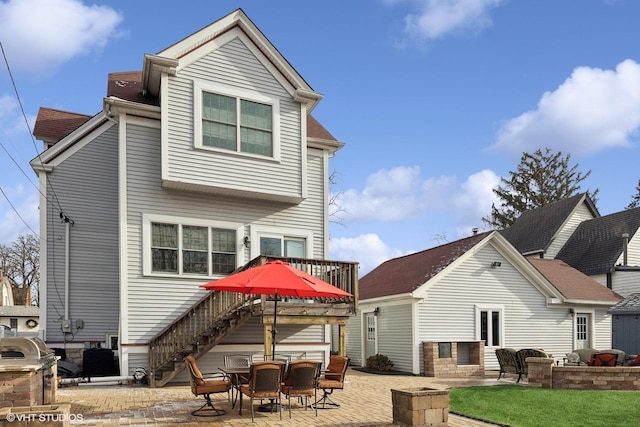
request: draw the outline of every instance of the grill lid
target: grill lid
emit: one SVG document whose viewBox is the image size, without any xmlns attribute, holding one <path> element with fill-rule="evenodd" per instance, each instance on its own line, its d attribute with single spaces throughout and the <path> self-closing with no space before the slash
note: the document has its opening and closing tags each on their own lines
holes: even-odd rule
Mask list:
<svg viewBox="0 0 640 427">
<path fill-rule="evenodd" d="M 24 362 L 38 362 L 44 358 L 55 358 L 55 354 L 53 350 L 48 347 L 41 339 L 36 337 L 32 338 L 20 337 L 8 337 L 6 338 L 0 338 L 0 363 L 4 364 L 10 360 L 20 360 Z"/>
</svg>

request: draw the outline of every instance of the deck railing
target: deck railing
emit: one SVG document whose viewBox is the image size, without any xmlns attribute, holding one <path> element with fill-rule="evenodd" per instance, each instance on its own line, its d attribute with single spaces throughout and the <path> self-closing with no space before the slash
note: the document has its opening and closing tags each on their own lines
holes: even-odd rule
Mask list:
<svg viewBox="0 0 640 427">
<path fill-rule="evenodd" d="M 176 355 L 191 345 L 199 337 L 209 332 L 216 324 L 230 314 L 253 301 L 254 296 L 236 293 L 215 291 L 207 293 L 204 297 L 191 307 L 177 319 L 153 337 L 149 342 L 149 366 L 152 371 L 159 368 L 173 361 Z"/>
</svg>

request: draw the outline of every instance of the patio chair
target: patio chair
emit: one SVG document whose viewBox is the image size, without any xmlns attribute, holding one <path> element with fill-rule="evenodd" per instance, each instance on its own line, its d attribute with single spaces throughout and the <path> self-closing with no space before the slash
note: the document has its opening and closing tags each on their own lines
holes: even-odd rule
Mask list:
<svg viewBox="0 0 640 427">
<path fill-rule="evenodd" d="M 623 365 L 626 357 L 626 352 L 622 350 L 616 349 L 605 349 L 607 350 L 602 350 L 598 352 L 601 353 L 613 353 L 617 354 L 617 365 Z"/>
<path fill-rule="evenodd" d="M 588 366 L 603 366 L 614 367 L 617 363 L 618 353 L 604 352 L 597 352 L 592 355 L 590 360 L 587 363 Z"/>
<path fill-rule="evenodd" d="M 252 355 L 224 355 L 224 366 L 227 367 L 238 368 L 249 367 L 252 362 Z M 238 396 L 234 396 L 234 390 L 239 389 L 242 384 L 248 384 L 248 378 L 242 375 L 232 375 L 230 378 L 232 386 L 230 399 L 232 403 L 232 408 L 234 407 Z"/>
<path fill-rule="evenodd" d="M 249 379 L 248 383 L 240 386 L 240 400 L 239 415 L 242 415 L 243 395 L 247 395 L 250 399 L 252 422 L 254 421 L 254 400 L 259 400 L 270 399 L 276 403 L 271 408 L 277 407 L 280 413 L 280 419 L 282 419 L 281 397 L 282 363 L 265 361 L 253 363 L 250 368 Z"/>
<path fill-rule="evenodd" d="M 344 388 L 344 383 L 346 371 L 348 367 L 350 359 L 348 357 L 342 356 L 332 355 L 328 366 L 322 377 L 318 381 L 318 388 L 323 389 L 323 396 L 313 404 L 317 408 L 321 402 L 322 404 L 322 409 L 325 409 L 325 405 L 329 405 L 339 407 L 340 405 L 332 401 L 330 397 L 334 390 Z"/>
<path fill-rule="evenodd" d="M 496 356 L 499 363 L 500 369 L 499 373 L 498 380 L 507 373 L 519 375 L 521 370 L 519 364 L 518 360 L 516 356 L 516 350 L 512 348 L 500 348 L 495 350 Z"/>
<path fill-rule="evenodd" d="M 572 353 L 568 353 L 564 359 L 564 366 L 582 366 L 586 365 L 591 358 L 592 354 L 596 353 L 598 350 L 591 348 L 583 348 L 581 349 L 575 349 Z M 578 356 L 578 360 L 575 360 L 575 356 L 572 355 L 575 354 Z"/>
<path fill-rule="evenodd" d="M 211 378 L 205 379 L 198 367 L 195 359 L 192 355 L 188 355 L 185 360 L 190 376 L 191 391 L 196 396 L 203 396 L 206 402 L 198 409 L 190 413 L 195 416 L 218 416 L 226 414 L 226 410 L 216 408 L 211 399 L 210 394 L 217 393 L 229 392 L 231 386 L 229 380 L 221 373 L 212 374 Z"/>
<path fill-rule="evenodd" d="M 289 417 L 292 418 L 291 405 L 291 397 L 293 396 L 305 401 L 303 403 L 306 411 L 309 402 L 309 397 L 314 397 L 314 403 L 317 399 L 317 389 L 320 372 L 321 362 L 306 360 L 294 360 L 289 365 L 282 386 L 282 392 L 288 399 L 289 413 Z M 317 417 L 317 405 L 314 410 Z"/>
<path fill-rule="evenodd" d="M 520 381 L 523 375 L 526 376 L 528 375 L 528 365 L 526 359 L 530 357 L 541 357 L 546 358 L 550 357 L 547 353 L 542 350 L 536 349 L 521 349 L 516 352 L 516 356 L 518 360 L 520 371 L 517 381 L 518 382 Z"/>
</svg>

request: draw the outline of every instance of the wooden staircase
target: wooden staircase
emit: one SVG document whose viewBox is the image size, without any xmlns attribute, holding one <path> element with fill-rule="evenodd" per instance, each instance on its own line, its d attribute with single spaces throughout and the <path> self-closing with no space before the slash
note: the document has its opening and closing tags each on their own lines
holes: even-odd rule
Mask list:
<svg viewBox="0 0 640 427">
<path fill-rule="evenodd" d="M 151 387 L 163 387 L 185 368 L 184 358 L 191 353 L 197 359 L 206 353 L 241 326 L 253 315 L 258 311 L 263 314 L 268 313 L 265 309 L 265 301 L 261 300 L 261 307 L 254 304 L 260 299 L 260 295 L 247 295 L 240 293 L 214 291 L 207 294 L 178 318 L 153 337 L 149 342 L 149 382 Z M 294 267 L 320 278 L 354 295 L 337 300 L 327 298 L 313 298 L 319 303 L 326 303 L 324 307 L 316 306 L 325 316 L 354 315 L 357 309 L 358 292 L 357 279 L 358 270 L 357 263 L 264 256 L 259 256 L 235 271 L 240 271 L 263 264 L 269 260 L 278 259 L 288 262 Z M 337 303 L 349 306 L 339 313 L 326 307 Z M 314 314 L 313 307 L 305 307 L 301 305 L 299 311 Z M 278 315 L 286 314 L 283 306 Z M 273 316 L 273 307 L 269 315 Z"/>
<path fill-rule="evenodd" d="M 217 291 L 210 292 L 177 319 L 161 331 L 149 341 L 149 378 L 151 387 L 161 387 L 170 381 L 186 367 L 183 361 L 187 355 L 192 354 L 197 358 L 203 355 L 242 325 L 250 318 L 254 308 L 254 301 L 257 297 L 253 295 Z"/>
</svg>

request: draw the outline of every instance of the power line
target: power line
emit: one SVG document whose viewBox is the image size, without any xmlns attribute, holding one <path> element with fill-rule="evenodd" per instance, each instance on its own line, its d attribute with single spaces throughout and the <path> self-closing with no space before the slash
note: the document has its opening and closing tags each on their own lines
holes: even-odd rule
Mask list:
<svg viewBox="0 0 640 427">
<path fill-rule="evenodd" d="M 38 149 L 24 109 L 16 84 L 11 71 L 5 51 L 2 43 L 0 40 L 0 46 L 9 76 L 13 86 L 15 94 L 19 104 L 22 114 L 25 123 L 30 135 L 32 143 L 36 152 L 38 158 L 42 167 L 44 168 L 44 164 L 42 160 Z M 52 183 L 49 183 L 52 193 L 55 199 L 55 203 L 57 203 L 59 212 L 63 215 L 63 210 Z"/>
<path fill-rule="evenodd" d="M 0 191 L 3 195 L 13 210 L 19 218 L 27 227 L 34 235 L 39 236 L 39 233 L 35 232 L 30 226 L 24 219 L 12 203 L 2 188 L 3 187 L 0 187 Z"/>
</svg>

